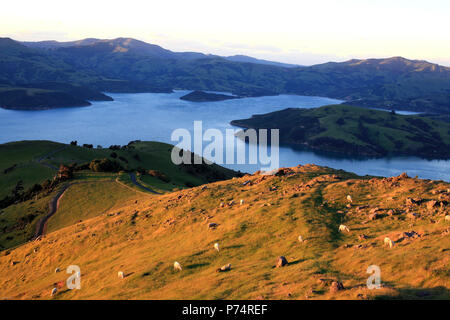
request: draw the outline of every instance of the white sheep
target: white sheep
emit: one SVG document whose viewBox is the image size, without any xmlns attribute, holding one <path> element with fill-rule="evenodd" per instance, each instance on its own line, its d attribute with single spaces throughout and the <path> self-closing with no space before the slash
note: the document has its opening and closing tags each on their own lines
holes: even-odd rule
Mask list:
<svg viewBox="0 0 450 320">
<path fill-rule="evenodd" d="M 347 195 L 347 201 L 351 203 L 352 203 L 352 197 L 349 195 Z"/>
<path fill-rule="evenodd" d="M 53 288 L 51 292 L 51 296 L 54 296 L 57 292 L 57 288 Z"/>
<path fill-rule="evenodd" d="M 214 249 L 218 251 L 219 253 L 220 248 L 219 247 L 219 243 L 215 243 L 214 245 Z"/>
<path fill-rule="evenodd" d="M 394 245 L 394 243 L 390 238 L 386 237 L 384 239 L 384 245 L 388 245 L 391 249 Z"/>
<path fill-rule="evenodd" d="M 240 201 L 240 205 L 243 205 L 244 204 L 244 200 L 242 198 Z"/>
<path fill-rule="evenodd" d="M 299 235 L 298 238 L 299 242 L 303 242 L 304 241 L 301 235 Z"/>
<path fill-rule="evenodd" d="M 346 226 L 341 224 L 339 227 L 339 231 L 341 232 L 346 231 L 346 232 L 350 232 L 349 228 Z"/>
<path fill-rule="evenodd" d="M 174 270 L 176 270 L 181 271 L 182 269 L 181 264 L 177 262 L 174 262 Z"/>
<path fill-rule="evenodd" d="M 119 271 L 118 273 L 118 277 L 121 279 L 125 278 L 124 277 L 124 275 L 123 271 Z"/>
<path fill-rule="evenodd" d="M 55 269 L 55 273 L 57 273 L 61 271 L 59 270 L 61 269 L 57 268 Z"/>
</svg>

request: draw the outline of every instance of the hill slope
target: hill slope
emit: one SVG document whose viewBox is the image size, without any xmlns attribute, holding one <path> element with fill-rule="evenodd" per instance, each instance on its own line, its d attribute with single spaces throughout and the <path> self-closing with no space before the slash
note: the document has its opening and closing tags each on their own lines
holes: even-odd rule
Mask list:
<svg viewBox="0 0 450 320">
<path fill-rule="evenodd" d="M 450 198 L 448 183 L 411 179 L 404 175 L 394 178 L 361 177 L 338 170 L 306 165 L 280 171 L 272 176 L 252 175 L 159 196 L 146 195 L 123 202 L 121 207 L 46 235 L 42 240 L 28 243 L 13 250 L 3 251 L 0 255 L 0 297 L 11 299 L 284 299 L 368 299 L 379 298 L 450 299 L 449 248 L 449 222 L 444 220 Z M 81 267 L 81 290 L 66 290 L 66 272 L 54 273 L 55 267 L 63 270 L 73 264 Z M 381 268 L 382 289 L 377 290 L 366 289 L 367 267 L 375 264 Z M 281 268 L 274 268 L 277 256 L 286 256 L 289 264 Z M 331 281 L 342 281 L 345 289 L 335 292 L 330 291 Z M 382 245 L 386 235 L 396 242 L 393 249 Z M 217 268 L 231 262 L 231 271 L 216 272 Z M 339 224 L 345 224 L 351 230 L 347 233 L 338 233 Z M 181 273 L 173 270 L 174 260 L 183 266 Z M 347 208 L 346 194 L 352 195 L 353 203 Z M 59 287 L 57 295 L 50 298 L 52 287 Z M 125 279 L 117 278 L 118 271 L 124 271 Z M 220 253 L 212 247 L 217 241 L 220 245 Z M 73 201 L 68 193 L 61 201 Z M 215 228 L 208 227 L 210 223 L 217 223 Z M 299 234 L 305 241 L 299 243 Z"/>
<path fill-rule="evenodd" d="M 226 58 L 191 52 L 173 52 L 152 44 L 128 38 L 119 38 L 108 40 L 89 39 L 60 45 L 52 42 L 39 45 L 12 43 L 10 39 L 0 39 L 0 81 L 23 82 L 60 81 L 86 85 L 101 91 L 136 92 L 169 92 L 175 88 L 230 92 L 240 96 L 256 96 L 287 93 L 292 94 L 325 96 L 344 100 L 353 105 L 437 113 L 450 113 L 450 68 L 427 62 L 410 60 L 399 57 L 382 59 L 352 60 L 340 63 L 329 63 L 306 67 L 298 67 L 288 68 L 267 64 L 230 61 Z"/>
<path fill-rule="evenodd" d="M 242 120 L 233 120 L 231 124 L 245 128 L 264 129 L 280 129 L 280 143 L 303 145 L 315 149 L 353 155 L 377 156 L 394 155 L 411 155 L 424 157 L 450 159 L 450 125 L 444 122 L 432 120 L 419 116 L 394 114 L 382 111 L 342 105 L 332 105 L 310 109 L 287 109 L 261 115 L 255 115 L 251 118 Z"/>
<path fill-rule="evenodd" d="M 49 212 L 53 199 L 57 200 L 63 190 L 65 199 L 73 193 L 75 202 L 68 206 L 63 206 L 57 210 L 58 215 L 50 219 L 48 223 L 49 230 L 56 230 L 85 218 L 96 216 L 122 202 L 142 193 L 146 194 L 163 193 L 238 176 L 237 172 L 214 165 L 210 166 L 204 165 L 174 165 L 170 160 L 172 146 L 164 143 L 135 141 L 126 146 L 112 146 L 112 149 L 98 149 L 68 145 L 47 141 L 23 141 L 0 145 L 0 249 L 8 248 L 22 244 L 35 236 L 35 230 L 42 220 Z M 72 172 L 73 177 L 60 181 L 55 178 L 61 172 L 60 165 Z M 116 164 L 117 168 L 94 166 L 95 162 L 105 158 L 108 164 Z"/>
</svg>

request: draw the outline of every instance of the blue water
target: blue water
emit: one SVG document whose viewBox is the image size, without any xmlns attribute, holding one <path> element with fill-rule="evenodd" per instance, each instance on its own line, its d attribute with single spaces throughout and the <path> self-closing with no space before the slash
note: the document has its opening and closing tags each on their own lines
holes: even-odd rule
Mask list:
<svg viewBox="0 0 450 320">
<path fill-rule="evenodd" d="M 291 95 L 239 99 L 208 103 L 195 103 L 178 99 L 189 91 L 178 91 L 170 94 L 141 93 L 137 94 L 110 94 L 116 101 L 108 102 L 94 102 L 92 107 L 68 108 L 39 111 L 17 111 L 0 109 L 0 143 L 22 140 L 49 140 L 67 143 L 75 139 L 80 144 L 89 143 L 106 147 L 113 144 L 126 144 L 132 140 L 148 140 L 175 143 L 170 139 L 173 129 L 185 128 L 192 132 L 194 120 L 203 120 L 203 129 L 214 128 L 224 131 L 228 128 L 234 128 L 228 123 L 232 120 L 247 118 L 254 114 L 261 114 L 291 107 L 300 108 L 308 108 L 337 103 L 341 101 L 320 97 L 310 97 Z M 279 151 L 280 157 L 280 166 L 294 166 L 300 164 L 312 163 L 353 172 L 363 175 L 394 176 L 406 171 L 411 176 L 418 176 L 422 178 L 450 181 L 450 161 L 438 160 L 427 160 L 415 157 L 401 157 L 374 159 L 350 159 L 346 157 L 336 157 L 307 150 L 298 150 L 288 147 L 281 147 Z M 258 165 L 237 165 L 225 165 L 236 170 L 251 172 L 258 170 Z"/>
</svg>

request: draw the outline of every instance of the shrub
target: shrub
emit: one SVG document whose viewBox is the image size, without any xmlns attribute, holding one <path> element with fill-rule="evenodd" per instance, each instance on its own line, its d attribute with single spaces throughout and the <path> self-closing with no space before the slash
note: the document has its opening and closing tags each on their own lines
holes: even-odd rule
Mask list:
<svg viewBox="0 0 450 320">
<path fill-rule="evenodd" d="M 149 169 L 148 174 L 161 180 L 162 181 L 167 183 L 170 182 L 170 178 L 163 173 L 157 170 L 150 170 Z"/>
<path fill-rule="evenodd" d="M 90 170 L 94 171 L 95 172 L 118 172 L 122 170 L 122 166 L 118 163 L 115 161 L 106 158 L 104 159 L 98 159 L 92 160 L 90 164 L 89 165 Z"/>
</svg>

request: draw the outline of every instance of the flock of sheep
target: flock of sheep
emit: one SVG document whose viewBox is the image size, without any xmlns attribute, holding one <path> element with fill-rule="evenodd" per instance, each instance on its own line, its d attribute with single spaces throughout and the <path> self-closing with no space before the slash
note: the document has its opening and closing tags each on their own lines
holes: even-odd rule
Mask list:
<svg viewBox="0 0 450 320">
<path fill-rule="evenodd" d="M 393 248 L 395 242 L 388 237 L 384 237 L 384 245 Z M 227 271 L 231 270 L 231 264 L 227 264 L 216 270 L 219 272 Z M 350 229 L 346 226 L 340 223 L 338 230 L 340 232 L 350 232 Z M 175 271 L 182 271 L 182 267 L 179 262 L 175 261 L 173 267 Z M 118 271 L 118 278 L 123 279 L 125 276 L 123 271 Z M 220 249 L 219 243 L 215 243 L 213 247 L 218 253 Z M 346 199 L 350 203 L 354 202 L 351 195 L 347 195 Z M 298 242 L 306 242 L 301 235 L 298 235 Z M 55 295 L 57 291 L 57 288 L 53 288 L 51 295 Z M 446 221 L 450 221 L 450 216 L 446 214 L 445 219 Z M 244 200 L 240 200 L 241 206 L 244 202 Z M 54 272 L 59 272 L 58 268 Z M 223 206 L 223 203 L 220 203 L 221 207 Z"/>
</svg>

